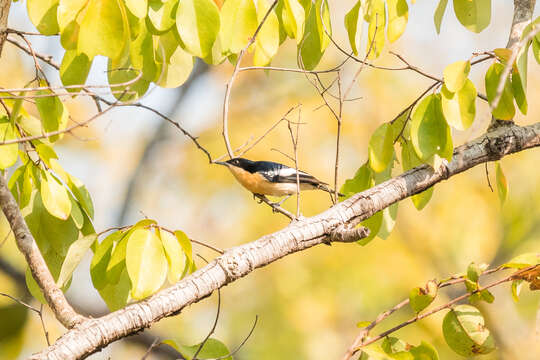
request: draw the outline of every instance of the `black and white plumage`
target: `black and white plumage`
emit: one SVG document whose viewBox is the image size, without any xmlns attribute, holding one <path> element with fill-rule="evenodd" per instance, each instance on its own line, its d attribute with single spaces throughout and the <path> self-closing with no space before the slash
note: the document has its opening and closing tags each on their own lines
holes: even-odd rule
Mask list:
<svg viewBox="0 0 540 360">
<path fill-rule="evenodd" d="M 267 161 L 254 161 L 243 158 L 236 158 L 223 162 L 215 162 L 227 167 L 235 177 L 239 183 L 254 194 L 277 196 L 287 196 L 297 193 L 297 172 L 301 191 L 319 189 L 331 193 L 333 192 L 326 184 L 307 173 L 295 169 L 279 163 Z"/>
</svg>

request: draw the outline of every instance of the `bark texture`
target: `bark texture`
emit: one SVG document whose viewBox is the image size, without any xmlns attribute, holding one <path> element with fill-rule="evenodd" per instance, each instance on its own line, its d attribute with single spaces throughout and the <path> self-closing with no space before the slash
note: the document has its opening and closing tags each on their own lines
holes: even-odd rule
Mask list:
<svg viewBox="0 0 540 360">
<path fill-rule="evenodd" d="M 3 46 L 7 37 L 7 33 L 6 31 L 8 27 L 8 18 L 11 2 L 11 0 L 0 0 L 0 55 L 1 55 L 3 48 Z"/>
<path fill-rule="evenodd" d="M 327 243 L 338 237 L 334 234 L 348 224 L 356 224 L 396 202 L 423 191 L 437 183 L 485 162 L 498 160 L 504 156 L 540 145 L 540 123 L 524 127 L 517 126 L 510 123 L 455 149 L 452 161 L 435 170 L 426 165 L 420 166 L 363 192 L 359 193 L 316 216 L 292 223 L 284 229 L 244 245 L 233 248 L 183 280 L 149 298 L 97 319 L 89 319 L 77 325 L 57 340 L 53 345 L 32 357 L 32 359 L 81 359 L 99 350 L 114 341 L 148 327 L 153 323 L 165 317 L 177 314 L 187 306 L 211 295 L 213 291 L 245 276 L 257 268 L 262 267 L 289 254 L 303 250 L 322 243 Z"/>
<path fill-rule="evenodd" d="M 535 6 L 536 0 L 514 0 L 514 11 L 512 25 L 507 46 L 507 48 L 512 50 L 519 42 L 524 29 L 531 21 Z"/>
<path fill-rule="evenodd" d="M 42 291 L 47 302 L 58 320 L 67 328 L 71 328 L 85 319 L 83 316 L 76 313 L 67 301 L 61 289 L 57 286 L 41 253 L 21 214 L 19 207 L 8 187 L 4 176 L 0 175 L 0 206 L 8 221 L 15 237 L 16 242 L 19 249 L 24 255 L 33 276 Z"/>
</svg>

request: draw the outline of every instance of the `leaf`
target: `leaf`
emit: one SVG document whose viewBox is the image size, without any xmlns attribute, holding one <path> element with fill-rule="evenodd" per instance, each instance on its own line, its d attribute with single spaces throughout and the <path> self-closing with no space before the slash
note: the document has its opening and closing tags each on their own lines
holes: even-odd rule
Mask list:
<svg viewBox="0 0 540 360">
<path fill-rule="evenodd" d="M 524 283 L 522 279 L 516 279 L 518 280 L 513 280 L 511 286 L 512 297 L 515 303 L 519 301 L 519 295 L 521 291 L 522 287 Z"/>
<path fill-rule="evenodd" d="M 351 9 L 345 16 L 344 21 L 345 27 L 347 31 L 349 42 L 352 50 L 355 56 L 358 56 L 358 52 L 356 43 L 356 39 L 361 37 L 362 23 L 358 27 L 358 22 L 359 14 L 361 7 L 361 0 L 358 0 L 354 6 Z"/>
<path fill-rule="evenodd" d="M 454 93 L 462 89 L 466 82 L 470 71 L 471 66 L 470 61 L 458 61 L 449 65 L 444 69 L 443 74 L 444 84 L 449 91 Z"/>
<path fill-rule="evenodd" d="M 502 265 L 502 267 L 507 268 L 513 268 L 520 269 L 528 267 L 533 265 L 540 264 L 540 254 L 536 253 L 526 253 L 517 256 L 512 259 L 508 262 Z"/>
<path fill-rule="evenodd" d="M 499 197 L 501 204 L 504 204 L 507 198 L 508 190 L 508 184 L 500 163 L 501 162 L 496 162 L 496 179 L 497 189 Z"/>
<path fill-rule="evenodd" d="M 483 30 L 490 24 L 491 16 L 491 0 L 453 0 L 455 15 L 463 26 L 472 32 L 479 33 Z"/>
<path fill-rule="evenodd" d="M 124 5 L 118 0 L 89 0 L 87 5 L 86 12 L 81 22 L 80 27 L 77 53 L 86 53 L 89 59 L 93 59 L 97 55 L 103 55 L 111 59 L 115 59 L 122 55 L 122 52 L 129 38 L 129 27 L 125 13 Z"/>
<path fill-rule="evenodd" d="M 516 66 L 514 66 L 511 75 L 511 80 L 512 88 L 515 100 L 519 110 L 520 110 L 523 115 L 527 115 L 528 105 L 526 95 L 526 76 L 521 76 L 519 71 L 518 71 Z"/>
<path fill-rule="evenodd" d="M 60 219 L 65 220 L 69 218 L 71 211 L 71 203 L 67 191 L 62 184 L 57 181 L 48 171 L 43 171 L 41 181 L 41 194 L 44 206 L 50 214 Z"/>
<path fill-rule="evenodd" d="M 422 164 L 421 160 L 417 156 L 411 142 L 409 142 L 402 146 L 402 160 L 403 170 L 406 171 L 411 169 Z M 431 198 L 435 188 L 431 187 L 418 194 L 413 195 L 411 198 L 412 201 L 417 210 L 422 210 L 427 204 Z"/>
<path fill-rule="evenodd" d="M 85 219 L 83 213 L 75 199 L 70 195 L 72 194 L 68 194 L 71 204 L 71 217 L 75 224 L 78 229 L 80 229 L 83 227 Z"/>
<path fill-rule="evenodd" d="M 222 48 L 224 52 L 229 52 L 235 54 L 241 51 L 247 46 L 249 39 L 253 36 L 258 24 L 256 10 L 253 0 L 227 0 L 221 9 L 221 23 L 220 36 Z"/>
<path fill-rule="evenodd" d="M 436 296 L 438 291 L 438 287 L 436 281 L 429 281 L 426 286 L 426 288 L 422 288 L 418 287 L 412 289 L 409 295 L 409 301 L 412 308 L 416 313 L 418 313 L 423 310 L 432 303 Z"/>
<path fill-rule="evenodd" d="M 492 112 L 493 116 L 497 119 L 506 120 L 510 120 L 515 116 L 514 97 L 511 83 L 509 78 L 508 78 L 503 89 L 498 105 Z M 498 87 L 504 67 L 501 63 L 493 63 L 487 71 L 485 78 L 485 86 L 489 103 L 491 104 L 496 96 Z"/>
<path fill-rule="evenodd" d="M 369 218 L 361 222 L 361 225 L 369 229 L 370 231 L 369 235 L 366 237 L 357 241 L 358 244 L 364 246 L 368 244 L 372 240 L 376 237 L 380 230 L 383 222 L 383 212 L 379 211 L 373 215 Z"/>
<path fill-rule="evenodd" d="M 404 32 L 407 25 L 408 19 L 408 6 L 406 0 L 387 0 L 388 12 L 388 26 L 387 30 L 388 40 L 392 42 L 396 41 Z"/>
<path fill-rule="evenodd" d="M 76 22 L 79 14 L 85 9 L 85 4 L 86 6 L 89 0 L 59 0 L 59 2 L 56 16 L 58 20 L 58 23 L 60 31 L 63 32 L 71 23 Z"/>
<path fill-rule="evenodd" d="M 191 269 L 194 269 L 194 264 L 192 252 L 192 247 L 191 242 L 187 235 L 182 231 L 178 230 L 174 232 L 174 233 L 186 257 L 186 261 L 184 270 L 183 275 L 189 273 Z"/>
<path fill-rule="evenodd" d="M 176 12 L 179 0 L 169 0 L 165 1 L 159 0 L 149 0 L 148 5 L 148 14 L 147 18 L 151 26 L 149 26 L 149 30 L 157 34 L 161 34 L 167 31 L 173 27 L 175 23 Z"/>
<path fill-rule="evenodd" d="M 304 30 L 304 25 L 306 20 L 306 16 L 304 8 L 297 0 L 283 0 L 283 7 L 282 16 L 283 25 L 284 29 L 289 37 L 297 40 L 298 45 L 301 41 L 303 36 Z"/>
<path fill-rule="evenodd" d="M 110 87 L 114 97 L 120 101 L 125 102 L 131 101 L 139 98 L 146 93 L 151 81 L 144 79 L 139 70 L 134 69 L 131 65 L 129 56 L 124 56 L 116 60 L 108 60 L 107 74 Z"/>
<path fill-rule="evenodd" d="M 178 32 L 187 51 L 196 56 L 203 58 L 212 53 L 212 47 L 217 38 L 220 27 L 220 15 L 217 5 L 211 0 L 182 0 L 179 3 L 176 15 L 176 24 Z"/>
<path fill-rule="evenodd" d="M 88 216 L 92 219 L 94 218 L 94 209 L 92 200 L 90 194 L 85 186 L 79 179 L 72 175 L 68 174 L 69 175 L 68 186 L 75 196 L 77 200 Z"/>
<path fill-rule="evenodd" d="M 369 53 L 368 59 L 374 59 L 378 57 L 382 51 L 385 43 L 385 34 L 384 30 L 386 25 L 386 19 L 385 4 L 384 0 L 372 0 L 368 9 L 367 20 L 369 24 L 368 29 L 368 34 L 367 51 L 371 51 Z"/>
<path fill-rule="evenodd" d="M 174 88 L 180 86 L 189 78 L 194 66 L 194 57 L 179 46 L 177 46 L 167 62 L 162 62 L 161 70 L 156 80 L 156 84 L 165 88 Z M 158 55 L 158 60 L 163 60 L 159 57 Z"/>
<path fill-rule="evenodd" d="M 185 256 L 182 248 L 178 240 L 178 238 L 166 231 L 160 230 L 159 229 L 158 233 L 164 249 L 168 264 L 168 271 L 167 276 L 169 283 L 174 283 L 181 279 L 184 271 L 186 261 L 185 260 Z"/>
<path fill-rule="evenodd" d="M 51 132 L 65 129 L 66 128 L 69 116 L 68 109 L 58 96 L 55 95 L 53 91 L 50 90 L 38 91 L 38 95 L 45 95 L 45 97 L 37 97 L 35 100 L 37 108 L 39 112 L 43 129 L 46 132 Z M 63 134 L 48 137 L 49 141 L 53 142 L 62 138 Z M 40 85 L 47 86 L 46 83 L 41 82 Z"/>
<path fill-rule="evenodd" d="M 39 286 L 35 280 L 32 275 L 29 267 L 28 267 L 25 272 L 25 279 L 26 285 L 31 295 L 37 300 L 41 303 L 46 305 L 48 303 L 47 302 Z"/>
<path fill-rule="evenodd" d="M 172 347 L 178 351 L 184 357 L 188 360 L 192 360 L 194 355 L 198 352 L 197 359 L 210 359 L 219 358 L 222 360 L 232 360 L 232 356 L 226 356 L 230 353 L 226 346 L 220 341 L 213 338 L 209 338 L 205 343 L 201 350 L 199 351 L 201 344 L 198 344 L 190 346 L 179 344 L 176 341 L 168 339 L 161 342 Z"/>
<path fill-rule="evenodd" d="M 532 45 L 533 51 L 532 51 L 534 56 L 537 63 L 540 64 L 540 40 L 538 40 L 535 36 L 532 40 Z"/>
<path fill-rule="evenodd" d="M 67 50 L 63 57 L 59 72 L 61 81 L 64 86 L 77 85 L 84 85 L 91 67 L 92 63 L 84 53 L 78 54 L 76 50 Z M 82 90 L 79 88 L 67 88 L 66 90 L 70 92 L 78 92 Z"/>
<path fill-rule="evenodd" d="M 444 16 L 446 8 L 447 8 L 448 0 L 439 0 L 439 2 L 435 11 L 434 16 L 434 21 L 436 29 L 437 34 L 440 34 L 440 30 L 442 22 L 442 20 Z"/>
<path fill-rule="evenodd" d="M 148 229 L 138 228 L 127 239 L 126 258 L 126 268 L 132 284 L 131 296 L 137 300 L 142 299 L 156 292 L 162 285 L 167 275 L 167 259 L 165 255 L 161 241 L 154 232 Z"/>
<path fill-rule="evenodd" d="M 384 240 L 388 238 L 393 229 L 396 222 L 397 215 L 398 209 L 398 203 L 394 203 L 382 211 L 382 217 L 383 217 L 381 226 L 377 235 L 379 237 Z"/>
<path fill-rule="evenodd" d="M 110 311 L 115 311 L 122 308 L 126 305 L 128 300 L 131 287 L 131 283 L 125 267 L 123 267 L 118 277 L 118 281 L 114 284 L 108 283 L 102 288 L 98 290 L 101 296 L 107 305 Z"/>
<path fill-rule="evenodd" d="M 100 243 L 97 246 L 92 259 L 90 267 L 90 272 L 93 284 L 96 289 L 99 290 L 103 288 L 107 285 L 107 268 L 110 261 L 114 243 L 118 242 L 124 235 L 121 231 L 116 231 L 108 236 Z"/>
<path fill-rule="evenodd" d="M 148 0 L 124 0 L 126 5 L 126 6 L 131 13 L 138 18 L 142 18 L 146 17 L 147 13 L 148 5 Z"/>
<path fill-rule="evenodd" d="M 58 0 L 27 0 L 27 7 L 28 15 L 31 21 L 42 35 L 54 35 L 59 33 L 59 26 L 57 20 L 57 16 Z"/>
<path fill-rule="evenodd" d="M 17 161 L 18 157 L 18 143 L 13 143 L 15 144 L 0 145 L 0 169 L 5 169 L 13 165 Z M 15 129 L 9 120 L 7 116 L 2 116 L 0 119 L 0 142 L 8 141 L 9 140 L 13 140 L 17 138 Z"/>
<path fill-rule="evenodd" d="M 451 349 L 458 354 L 466 357 L 489 353 L 495 349 L 494 341 L 489 331 L 485 326 L 485 322 L 481 313 L 474 307 L 470 305 L 458 305 L 449 311 L 445 316 L 443 322 L 443 332 L 445 340 Z"/>
<path fill-rule="evenodd" d="M 303 36 L 298 49 L 301 56 L 302 67 L 308 70 L 312 70 L 317 66 L 321 59 L 324 52 L 322 49 L 322 38 L 321 38 L 318 25 L 319 25 L 318 17 L 321 15 L 317 8 L 317 4 L 310 5 L 310 7 L 304 28 Z"/>
<path fill-rule="evenodd" d="M 253 60 L 254 66 L 266 66 L 270 64 L 271 60 L 277 52 L 279 47 L 279 21 L 274 9 L 268 16 L 257 37 L 255 43 L 255 51 Z M 267 0 L 257 0 L 257 20 L 259 25 L 270 7 Z"/>
<path fill-rule="evenodd" d="M 436 350 L 432 345 L 426 342 L 422 341 L 420 345 L 419 346 L 415 346 L 410 349 L 410 353 L 414 356 L 414 360 L 439 360 L 439 356 L 437 351 Z"/>
<path fill-rule="evenodd" d="M 449 128 L 442 111 L 441 98 L 439 94 L 432 94 L 425 97 L 416 108 L 412 116 L 411 127 L 411 140 L 415 151 L 419 159 L 425 162 L 429 161 L 434 155 L 438 155 L 442 157 L 451 159 L 452 153 L 448 154 L 447 148 L 452 141 Z"/>
<path fill-rule="evenodd" d="M 61 268 L 59 277 L 56 284 L 60 287 L 63 287 L 68 281 L 71 277 L 75 269 L 79 264 L 90 247 L 97 239 L 97 234 L 91 234 L 93 235 L 84 236 L 80 238 L 70 245 L 68 251 Z"/>
<path fill-rule="evenodd" d="M 376 172 L 381 172 L 386 169 L 393 159 L 394 152 L 393 143 L 393 129 L 389 123 L 384 123 L 376 129 L 371 137 L 368 148 L 369 162 L 372 169 Z"/>
<path fill-rule="evenodd" d="M 345 200 L 351 196 L 355 194 L 365 190 L 372 186 L 373 181 L 372 176 L 372 171 L 367 162 L 358 169 L 352 179 L 347 179 L 339 191 L 346 196 L 340 198 L 341 201 Z"/>
<path fill-rule="evenodd" d="M 458 130 L 465 130 L 469 128 L 474 121 L 476 113 L 476 100 L 477 92 L 472 81 L 466 79 L 465 85 L 456 93 L 450 92 L 444 84 L 441 90 L 441 103 L 444 116 L 448 124 Z"/>
<path fill-rule="evenodd" d="M 395 337 L 385 337 L 381 346 L 384 352 L 392 357 L 392 358 L 404 360 L 413 360 L 413 356 L 407 350 L 411 347 L 404 341 Z"/>
</svg>

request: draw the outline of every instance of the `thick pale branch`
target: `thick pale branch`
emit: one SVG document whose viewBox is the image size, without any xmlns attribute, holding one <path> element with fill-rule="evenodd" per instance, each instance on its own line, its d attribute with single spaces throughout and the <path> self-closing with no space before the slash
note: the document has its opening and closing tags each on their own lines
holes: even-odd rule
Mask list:
<svg viewBox="0 0 540 360">
<path fill-rule="evenodd" d="M 61 289 L 59 289 L 54 280 L 41 253 L 20 212 L 19 207 L 16 201 L 8 188 L 5 178 L 0 175 L 0 207 L 4 213 L 9 223 L 15 237 L 18 248 L 24 255 L 34 278 L 41 289 L 48 303 L 56 317 L 65 327 L 70 328 L 83 321 L 86 318 L 76 313 L 67 301 Z"/>
<path fill-rule="evenodd" d="M 331 236 L 344 225 L 355 224 L 396 202 L 423 191 L 437 183 L 471 168 L 479 164 L 500 159 L 504 156 L 530 148 L 540 146 L 540 123 L 525 127 L 511 125 L 499 128 L 473 141 L 455 149 L 452 162 L 435 171 L 427 165 L 420 166 L 363 192 L 359 193 L 316 216 L 292 223 L 283 230 L 263 237 L 250 243 L 230 249 L 207 265 L 174 285 L 141 302 L 133 304 L 100 318 L 85 321 L 66 333 L 51 346 L 32 358 L 37 359 L 78 359 L 83 358 L 99 350 L 114 341 L 148 327 L 155 322 L 165 317 L 177 314 L 187 306 L 207 297 L 214 291 L 248 274 L 257 268 L 262 267 L 289 254 L 307 249 L 318 244 L 332 242 Z"/>
<path fill-rule="evenodd" d="M 10 10 L 11 0 L 0 0 L 0 55 L 2 52 L 3 46 L 7 37 L 8 33 L 7 30 L 9 10 Z"/>
</svg>

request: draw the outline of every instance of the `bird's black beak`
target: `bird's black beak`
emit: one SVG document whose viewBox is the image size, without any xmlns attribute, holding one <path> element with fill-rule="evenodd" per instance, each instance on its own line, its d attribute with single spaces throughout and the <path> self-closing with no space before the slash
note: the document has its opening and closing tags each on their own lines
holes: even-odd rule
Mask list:
<svg viewBox="0 0 540 360">
<path fill-rule="evenodd" d="M 228 166 L 229 164 L 225 162 L 217 161 L 215 161 L 214 164 L 220 164 L 218 165 Z"/>
</svg>

